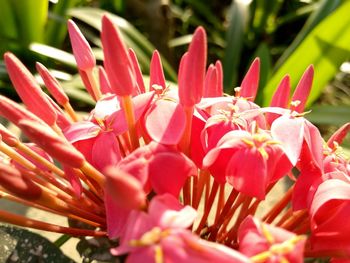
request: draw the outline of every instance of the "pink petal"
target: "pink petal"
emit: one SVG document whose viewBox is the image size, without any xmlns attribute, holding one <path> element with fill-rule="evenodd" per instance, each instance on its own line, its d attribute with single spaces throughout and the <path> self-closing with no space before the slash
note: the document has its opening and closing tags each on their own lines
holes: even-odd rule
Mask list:
<svg viewBox="0 0 350 263">
<path fill-rule="evenodd" d="M 67 139 L 70 143 L 74 143 L 78 141 L 84 140 L 96 137 L 102 129 L 97 125 L 91 122 L 87 121 L 81 121 L 72 124 L 64 130 L 64 134 Z"/>
<path fill-rule="evenodd" d="M 101 132 L 97 137 L 93 145 L 92 150 L 92 163 L 98 170 L 102 171 L 106 167 L 110 165 L 116 165 L 122 158 L 120 151 L 119 144 L 114 133 L 112 132 Z"/>
<path fill-rule="evenodd" d="M 313 162 L 322 172 L 323 168 L 323 139 L 317 127 L 313 125 L 313 124 L 306 120 L 304 124 L 304 134 L 305 142 L 307 143 L 312 159 Z"/>
<path fill-rule="evenodd" d="M 148 92 L 136 96 L 132 98 L 134 108 L 135 120 L 137 122 L 147 109 L 152 101 L 154 94 L 154 92 Z M 118 135 L 123 133 L 128 130 L 128 127 L 125 118 L 124 109 L 119 109 L 121 110 L 118 110 L 112 114 L 107 118 L 106 123 L 112 128 L 114 133 Z"/>
<path fill-rule="evenodd" d="M 185 128 L 186 118 L 185 113 L 183 107 L 179 104 L 166 100 L 158 100 L 151 109 L 147 113 L 145 126 L 148 133 L 153 140 L 160 143 L 168 145 L 174 145 L 178 144 L 182 137 Z"/>
<path fill-rule="evenodd" d="M 169 193 L 178 198 L 180 191 L 189 175 L 190 176 L 196 174 L 196 168 L 192 162 L 183 155 L 179 153 L 177 154 L 164 152 L 156 154 L 150 161 L 149 166 L 149 172 L 150 180 L 152 187 L 157 194 Z"/>
<path fill-rule="evenodd" d="M 282 147 L 285 153 L 289 159 L 293 166 L 295 166 L 299 158 L 304 138 L 304 122 L 305 122 L 303 118 L 291 118 L 287 116 L 281 116 L 272 123 L 271 130 L 272 137 L 278 141 L 282 142 Z"/>
<path fill-rule="evenodd" d="M 165 229 L 170 228 L 182 228 L 184 229 L 190 227 L 193 223 L 197 216 L 197 212 L 192 207 L 188 206 L 184 206 L 180 204 L 179 200 L 172 195 L 168 194 L 164 194 L 162 195 L 158 195 L 151 200 L 149 207 L 149 213 L 155 221 L 157 225 Z"/>
<path fill-rule="evenodd" d="M 109 193 L 105 192 L 104 202 L 106 210 L 107 231 L 109 239 L 114 239 L 120 237 L 125 227 L 126 222 L 131 210 L 127 209 L 124 209 L 119 206 L 118 203 L 114 202 L 114 199 Z"/>
<path fill-rule="evenodd" d="M 265 191 L 268 183 L 267 172 L 267 166 L 266 162 L 261 154 L 255 149 L 242 149 L 237 151 L 236 151 L 227 166 L 226 178 L 228 183 L 232 185 L 235 189 L 249 196 L 258 198 L 259 199 L 265 199 Z"/>
<path fill-rule="evenodd" d="M 241 97 L 246 98 L 253 102 L 256 96 L 259 84 L 260 64 L 260 59 L 256 58 L 252 63 L 241 84 L 241 89 L 240 93 Z"/>
</svg>

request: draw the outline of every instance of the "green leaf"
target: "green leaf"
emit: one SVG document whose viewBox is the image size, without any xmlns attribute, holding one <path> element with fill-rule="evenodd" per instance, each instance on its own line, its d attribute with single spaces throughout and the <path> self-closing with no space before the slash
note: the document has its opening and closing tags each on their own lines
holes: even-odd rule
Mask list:
<svg viewBox="0 0 350 263">
<path fill-rule="evenodd" d="M 19 36 L 18 35 L 15 19 L 14 12 L 10 1 L 6 0 L 0 0 L 0 29 L 1 27 L 0 34 L 1 38 L 6 39 L 15 39 Z M 6 48 L 7 41 L 0 41 L 0 45 L 5 47 L 4 48 L 5 50 L 9 48 L 7 46 Z"/>
<path fill-rule="evenodd" d="M 76 68 L 76 62 L 73 55 L 69 53 L 59 49 L 46 45 L 38 43 L 32 43 L 29 47 L 30 50 L 36 53 L 60 62 L 64 64 L 73 68 Z"/>
<path fill-rule="evenodd" d="M 53 5 L 53 7 L 49 13 L 50 14 L 46 29 L 45 36 L 46 44 L 56 47 L 59 47 L 65 39 L 67 32 L 67 10 L 75 6 L 79 1 L 77 0 L 66 0 L 64 1 L 59 1 Z"/>
<path fill-rule="evenodd" d="M 71 263 L 75 262 L 62 253 L 62 251 L 47 239 L 37 234 L 31 232 L 27 230 L 11 226 L 6 226 L 0 225 L 0 262 L 23 262 L 24 258 L 26 262 L 30 263 L 43 262 L 52 262 Z"/>
<path fill-rule="evenodd" d="M 43 42 L 44 29 L 47 20 L 48 12 L 48 0 L 25 0 L 27 1 L 19 0 L 11 0 L 12 6 L 16 19 L 19 39 L 24 46 L 29 44 L 32 42 Z"/>
<path fill-rule="evenodd" d="M 331 125 L 340 126 L 348 122 L 349 122 L 350 110 L 350 106 L 343 106 L 323 105 L 316 105 L 312 107 L 312 111 L 308 114 L 306 116 L 312 123 L 324 125 Z"/>
<path fill-rule="evenodd" d="M 317 9 L 312 13 L 301 30 L 296 37 L 292 43 L 284 52 L 277 62 L 275 66 L 275 70 L 276 69 L 282 65 L 283 63 L 293 52 L 305 38 L 316 25 L 331 13 L 340 5 L 341 1 L 342 0 L 327 1 L 329 0 L 322 0 Z"/>
<path fill-rule="evenodd" d="M 248 8 L 247 4 L 242 1 L 234 1 L 231 6 L 229 12 L 229 16 L 230 20 L 228 30 L 226 36 L 226 46 L 224 52 L 223 60 L 224 82 L 224 88 L 226 93 L 232 93 L 234 87 L 236 86 L 238 77 L 238 67 L 241 56 L 242 46 L 243 48 L 244 36 L 245 23 L 248 13 Z"/>
<path fill-rule="evenodd" d="M 350 17 L 348 13 L 350 9 L 350 1 L 347 0 L 330 15 L 314 28 L 306 38 L 272 77 L 263 91 L 264 98 L 263 105 L 268 105 L 278 84 L 284 75 L 288 73 L 291 77 L 291 85 L 294 89 L 305 69 L 312 63 L 315 68 L 315 75 L 313 84 L 313 88 L 310 94 L 307 106 L 314 102 L 318 98 L 326 84 L 334 77 L 340 66 L 350 55 Z"/>
<path fill-rule="evenodd" d="M 101 20 L 103 15 L 108 14 L 114 20 L 121 32 L 128 46 L 134 49 L 141 64 L 141 60 L 145 67 L 145 64 L 149 64 L 152 54 L 155 48 L 141 33 L 126 20 L 120 17 L 99 9 L 93 8 L 89 8 L 86 7 L 82 8 L 76 8 L 70 9 L 69 14 L 74 17 L 84 22 L 98 30 L 101 31 Z M 177 77 L 176 73 L 164 57 L 162 57 L 164 72 L 168 79 L 172 81 L 176 81 Z"/>
</svg>

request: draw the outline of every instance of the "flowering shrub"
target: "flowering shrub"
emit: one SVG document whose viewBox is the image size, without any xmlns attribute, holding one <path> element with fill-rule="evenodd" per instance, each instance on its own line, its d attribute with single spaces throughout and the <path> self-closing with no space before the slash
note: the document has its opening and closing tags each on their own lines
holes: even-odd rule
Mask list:
<svg viewBox="0 0 350 263">
<path fill-rule="evenodd" d="M 181 59 L 177 87 L 165 83 L 160 54 L 155 50 L 151 63 L 149 88 L 145 86 L 135 52 L 126 48 L 117 29 L 109 17 L 102 18 L 102 41 L 104 53 L 104 66 L 99 66 L 99 84 L 92 73 L 97 64 L 89 45 L 73 22 L 69 21 L 68 26 L 74 55 L 85 87 L 96 102 L 95 108 L 84 118 L 77 116 L 59 83 L 43 65 L 37 63 L 37 69 L 52 97 L 46 95 L 29 72 L 13 54 L 7 52 L 4 57 L 10 79 L 27 109 L 0 95 L 0 115 L 17 125 L 32 143 L 24 143 L 2 125 L 1 130 L 0 197 L 68 217 L 73 223 L 68 227 L 58 226 L 0 210 L 0 220 L 13 224 L 77 236 L 107 237 L 118 242 L 110 248 L 111 254 L 129 262 L 303 262 L 305 257 L 343 259 L 350 258 L 350 225 L 347 219 L 350 209 L 350 161 L 342 154 L 340 145 L 350 128 L 350 124 L 345 124 L 325 143 L 318 129 L 305 118 L 304 107 L 312 85 L 313 67 L 307 69 L 291 97 L 288 75 L 282 80 L 275 93 L 269 107 L 262 108 L 254 103 L 259 81 L 259 58 L 253 62 L 235 96 L 224 95 L 222 85 L 222 67 L 219 61 L 206 68 L 206 35 L 203 28 L 197 28 L 187 53 Z M 262 216 L 255 216 L 257 210 L 271 190 L 286 175 L 294 182 L 282 197 Z"/>
</svg>

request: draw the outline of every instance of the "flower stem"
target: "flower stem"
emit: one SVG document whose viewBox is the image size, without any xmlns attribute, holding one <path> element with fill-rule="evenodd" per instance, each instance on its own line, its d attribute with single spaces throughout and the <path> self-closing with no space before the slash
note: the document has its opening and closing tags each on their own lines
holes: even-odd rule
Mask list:
<svg viewBox="0 0 350 263">
<path fill-rule="evenodd" d="M 130 96 L 125 96 L 121 97 L 122 106 L 123 108 L 128 127 L 129 134 L 129 138 L 132 146 L 132 151 L 138 148 L 139 146 L 139 141 L 136 130 L 135 123 L 136 123 L 135 119 L 134 108 L 131 96 L 129 95 Z"/>
<path fill-rule="evenodd" d="M 196 231 L 195 232 L 199 235 L 201 232 L 206 223 L 214 201 L 219 187 L 219 182 L 218 184 L 215 180 L 213 183 L 209 197 L 206 201 L 203 215 Z"/>
<path fill-rule="evenodd" d="M 30 219 L 26 217 L 18 215 L 1 210 L 0 211 L 0 221 L 21 226 L 33 228 L 46 231 L 67 234 L 74 236 L 97 236 L 101 237 L 107 235 L 107 233 L 103 231 L 98 231 L 82 229 L 75 228 L 65 227 L 60 226 L 43 222 L 36 220 Z"/>
<path fill-rule="evenodd" d="M 193 114 L 194 108 L 192 107 L 185 107 L 184 110 L 185 110 L 186 120 L 185 130 L 179 145 L 179 147 L 186 155 L 190 157 L 190 143 L 191 139 L 192 121 Z M 188 178 L 185 183 L 183 189 L 184 204 L 186 205 L 190 205 L 191 201 L 191 178 Z"/>
<path fill-rule="evenodd" d="M 63 106 L 65 110 L 70 117 L 74 122 L 77 122 L 79 120 L 77 115 L 76 113 L 69 102 L 68 102 L 63 105 Z"/>
<path fill-rule="evenodd" d="M 271 210 L 264 216 L 263 215 L 262 221 L 266 222 L 267 223 L 272 223 L 275 219 L 287 205 L 290 201 L 292 197 L 294 186 L 294 184 L 285 194 L 283 198 L 273 206 Z"/>
<path fill-rule="evenodd" d="M 232 205 L 235 201 L 239 193 L 239 192 L 232 188 L 231 192 L 223 208 L 222 209 L 220 214 L 214 225 L 210 228 L 210 233 L 209 240 L 213 240 L 212 241 L 216 240 L 217 234 L 220 228 L 225 220 L 226 216 L 230 211 L 230 209 Z"/>
<path fill-rule="evenodd" d="M 94 97 L 98 100 L 100 99 L 102 95 L 100 89 L 98 87 L 97 82 L 93 74 L 93 68 L 90 69 L 85 71 L 87 77 L 92 89 L 93 94 L 94 92 Z"/>
</svg>

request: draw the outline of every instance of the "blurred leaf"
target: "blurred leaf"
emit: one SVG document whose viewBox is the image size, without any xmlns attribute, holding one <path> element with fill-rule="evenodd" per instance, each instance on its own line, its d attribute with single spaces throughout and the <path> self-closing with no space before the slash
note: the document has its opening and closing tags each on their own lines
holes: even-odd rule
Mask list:
<svg viewBox="0 0 350 263">
<path fill-rule="evenodd" d="M 11 2 L 7 0 L 0 0 L 0 28 L 1 28 L 0 32 L 0 36 L 2 40 L 3 41 L 0 41 L 1 52 L 3 52 L 9 49 L 10 49 L 8 41 L 10 39 L 16 39 L 18 36 L 17 28 L 16 25 L 15 18 L 11 4 Z"/>
<path fill-rule="evenodd" d="M 27 1 L 19 0 L 11 0 L 12 5 L 16 19 L 17 24 L 19 41 L 25 46 L 33 42 L 43 42 L 44 28 L 46 23 L 48 12 L 48 0 L 25 0 Z"/>
<path fill-rule="evenodd" d="M 74 7 L 80 0 L 68 0 L 62 1 L 62 0 L 55 3 L 49 13 L 49 18 L 45 34 L 45 43 L 52 46 L 57 47 L 61 45 L 65 38 L 67 33 L 67 21 L 66 17 L 68 9 Z"/>
<path fill-rule="evenodd" d="M 280 7 L 283 1 L 279 0 L 271 0 L 267 1 L 263 0 L 258 0 L 254 1 L 256 5 L 253 20 L 253 26 L 255 30 L 259 33 L 266 31 L 270 24 L 275 24 L 271 22 L 275 19 L 276 14 Z"/>
<path fill-rule="evenodd" d="M 187 34 L 189 35 L 186 35 L 172 39 L 170 40 L 168 44 L 171 48 L 184 45 L 188 45 L 191 41 L 193 36 L 192 34 Z"/>
<path fill-rule="evenodd" d="M 138 58 L 143 65 L 143 67 L 147 67 L 149 65 L 150 59 L 155 48 L 141 33 L 126 20 L 120 17 L 106 12 L 106 11 L 94 8 L 86 8 L 75 8 L 70 10 L 69 13 L 72 16 L 84 22 L 100 31 L 101 29 L 101 20 L 103 15 L 108 14 L 112 18 L 118 26 L 120 30 L 123 35 L 124 39 L 128 46 L 134 49 L 136 53 Z M 176 82 L 177 77 L 176 73 L 169 64 L 163 56 L 162 59 L 164 72 L 169 79 Z"/>
<path fill-rule="evenodd" d="M 326 84 L 334 77 L 340 66 L 350 55 L 350 17 L 348 13 L 350 9 L 350 1 L 347 0 L 329 16 L 320 23 L 305 39 L 293 53 L 271 78 L 263 92 L 264 97 L 263 106 L 268 105 L 279 82 L 286 73 L 290 74 L 291 78 L 291 85 L 294 89 L 305 69 L 312 63 L 315 68 L 315 75 L 312 90 L 307 104 L 308 106 L 318 98 Z"/>
<path fill-rule="evenodd" d="M 257 97 L 255 101 L 258 105 L 262 100 L 263 96 L 262 92 L 259 92 L 260 91 L 262 91 L 266 84 L 268 79 L 269 79 L 271 72 L 271 58 L 270 51 L 266 43 L 262 42 L 259 46 L 254 55 L 254 58 L 259 56 L 261 65 L 260 68 L 260 75 L 259 86 L 258 93 Z"/>
<path fill-rule="evenodd" d="M 316 9 L 309 17 L 305 24 L 292 43 L 284 52 L 277 62 L 276 61 L 275 69 L 279 68 L 284 62 L 293 52 L 305 38 L 316 25 L 331 13 L 341 4 L 341 0 L 327 1 L 329 0 L 323 0 L 317 5 L 320 5 Z"/>
<path fill-rule="evenodd" d="M 316 105 L 312 107 L 312 111 L 308 114 L 306 115 L 307 119 L 311 121 L 312 123 L 324 125 L 331 125 L 340 126 L 350 121 L 350 106 L 343 106 L 323 105 Z"/>
<path fill-rule="evenodd" d="M 213 12 L 208 5 L 206 5 L 203 1 L 193 0 L 185 0 L 185 2 L 186 2 L 192 6 L 192 8 L 196 10 L 196 13 L 198 13 L 202 16 L 205 17 L 206 21 L 213 25 L 216 29 L 218 29 L 222 28 L 222 24 L 221 23 L 214 14 Z"/>
<path fill-rule="evenodd" d="M 59 49 L 46 45 L 38 43 L 32 43 L 29 47 L 30 50 L 36 53 L 55 60 L 60 62 L 66 65 L 74 68 L 76 67 L 76 63 L 73 55 L 69 53 Z"/>
<path fill-rule="evenodd" d="M 232 93 L 234 87 L 236 86 L 238 77 L 238 68 L 239 62 L 241 58 L 241 51 L 243 46 L 244 36 L 244 31 L 248 14 L 248 6 L 246 2 L 239 0 L 241 1 L 234 1 L 231 6 L 229 12 L 229 25 L 226 36 L 226 46 L 224 52 L 223 60 L 224 82 L 224 88 L 226 93 Z"/>
<path fill-rule="evenodd" d="M 0 262 L 5 262 L 9 263 L 14 262 L 25 262 L 32 263 L 41 262 L 53 262 L 70 263 L 74 263 L 74 261 L 63 254 L 59 248 L 57 247 L 47 239 L 37 234 L 31 232 L 27 230 L 11 226 L 0 226 Z"/>
</svg>

